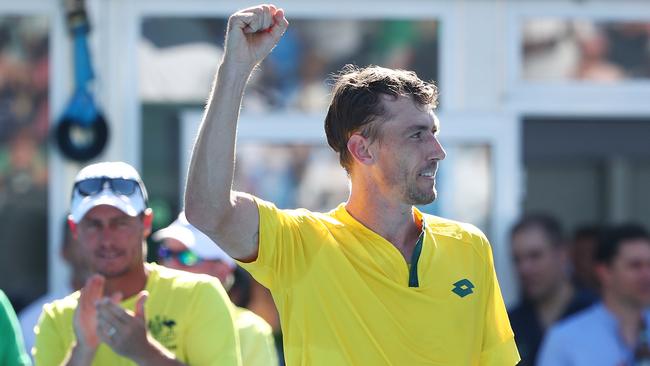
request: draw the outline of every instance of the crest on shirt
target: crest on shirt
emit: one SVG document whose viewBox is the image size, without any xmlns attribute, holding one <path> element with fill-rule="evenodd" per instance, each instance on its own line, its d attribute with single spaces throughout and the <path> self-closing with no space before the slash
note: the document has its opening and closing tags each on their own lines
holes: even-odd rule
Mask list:
<svg viewBox="0 0 650 366">
<path fill-rule="evenodd" d="M 473 283 L 467 279 L 461 279 L 453 284 L 454 286 L 451 291 L 455 293 L 457 295 L 462 298 L 473 293 L 473 288 L 475 287 Z"/>
<path fill-rule="evenodd" d="M 152 336 L 159 342 L 169 350 L 174 350 L 176 347 L 176 334 L 175 330 L 177 324 L 175 320 L 168 318 L 163 315 L 155 315 L 154 317 L 149 319 L 147 323 L 147 327 Z"/>
</svg>

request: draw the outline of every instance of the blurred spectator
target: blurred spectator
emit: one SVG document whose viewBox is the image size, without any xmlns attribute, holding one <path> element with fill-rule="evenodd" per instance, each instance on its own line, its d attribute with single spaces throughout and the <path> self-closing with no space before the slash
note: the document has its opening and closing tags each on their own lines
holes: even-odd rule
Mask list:
<svg viewBox="0 0 650 366">
<path fill-rule="evenodd" d="M 520 365 L 533 365 L 545 332 L 555 322 L 587 307 L 595 301 L 595 297 L 574 288 L 568 275 L 569 259 L 561 226 L 554 218 L 544 215 L 533 215 L 522 218 L 511 230 L 512 253 L 522 292 L 522 301 L 508 312 L 518 348 L 522 359 Z"/>
<path fill-rule="evenodd" d="M 601 229 L 599 226 L 582 226 L 575 230 L 571 247 L 571 259 L 573 267 L 573 278 L 574 284 L 578 287 L 597 294 L 599 291 L 599 285 L 595 270 L 595 256 Z"/>
<path fill-rule="evenodd" d="M 46 141 L 49 125 L 48 97 L 49 77 L 49 31 L 48 16 L 1 16 L 0 21 L 0 286 L 12 300 L 16 310 L 20 311 L 27 304 L 46 292 L 46 250 L 43 244 L 47 242 L 47 176 Z"/>
<path fill-rule="evenodd" d="M 568 22 L 556 19 L 534 19 L 526 22 L 523 31 L 523 77 L 527 80 L 562 80 L 571 76 L 579 57 L 578 47 Z"/>
<path fill-rule="evenodd" d="M 162 241 L 159 253 L 159 258 L 163 265 L 172 268 L 200 274 L 206 274 L 218 278 L 227 290 L 233 285 L 236 262 L 204 234 L 188 223 L 182 211 L 177 220 L 167 227 L 153 234 L 153 240 Z M 235 307 L 235 326 L 239 333 L 241 351 L 242 355 L 242 364 L 248 366 L 278 365 L 278 361 L 271 326 L 259 316 L 244 308 Z"/>
<path fill-rule="evenodd" d="M 0 292 L 0 365 L 14 366 L 27 365 L 31 365 L 31 362 L 25 350 L 22 338 L 22 334 L 13 307 L 2 290 Z"/>
<path fill-rule="evenodd" d="M 34 343 L 34 328 L 37 324 L 44 305 L 57 299 L 62 298 L 73 292 L 82 288 L 87 279 L 91 274 L 90 269 L 84 259 L 78 243 L 73 237 L 69 229 L 66 217 L 63 223 L 63 235 L 60 252 L 61 256 L 69 267 L 70 271 L 70 275 L 62 290 L 58 291 L 51 291 L 36 300 L 20 312 L 19 319 L 25 343 L 26 348 L 30 353 Z"/>
<path fill-rule="evenodd" d="M 580 52 L 580 57 L 574 75 L 576 79 L 610 82 L 622 79 L 626 76 L 622 69 L 608 60 L 609 52 L 609 41 L 601 29 L 591 22 L 576 22 L 575 27 L 576 36 Z"/>
<path fill-rule="evenodd" d="M 616 81 L 633 78 L 650 78 L 650 23 L 622 21 L 608 22 L 566 19 L 539 18 L 526 21 L 523 33 L 523 77 L 528 80 L 565 80 L 569 79 L 593 81 Z"/>
<path fill-rule="evenodd" d="M 650 236 L 644 228 L 636 225 L 628 224 L 614 227 L 604 232 L 599 243 L 596 256 L 598 277 L 601 283 L 603 301 L 555 326 L 550 331 L 541 348 L 538 360 L 539 366 L 646 365 L 650 360 L 647 325 L 650 320 L 650 313 L 647 308 L 650 304 Z"/>
<path fill-rule="evenodd" d="M 102 162 L 86 166 L 77 174 L 72 194 L 69 219 L 70 229 L 93 273 L 81 290 L 45 305 L 35 331 L 35 343 L 32 354 L 38 365 L 129 365 L 137 363 L 151 365 L 205 365 L 209 364 L 241 365 L 238 337 L 234 327 L 234 309 L 218 279 L 174 270 L 152 263 L 146 263 L 146 239 L 151 232 L 153 212 L 148 203 L 147 192 L 138 172 L 131 166 L 123 162 Z"/>
</svg>

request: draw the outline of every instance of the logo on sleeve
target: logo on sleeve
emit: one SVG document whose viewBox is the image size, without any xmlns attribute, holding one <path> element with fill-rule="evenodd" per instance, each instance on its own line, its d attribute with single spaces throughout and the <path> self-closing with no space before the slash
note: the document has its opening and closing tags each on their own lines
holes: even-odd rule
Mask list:
<svg viewBox="0 0 650 366">
<path fill-rule="evenodd" d="M 455 286 L 454 287 L 451 291 L 455 293 L 457 295 L 462 298 L 468 295 L 473 293 L 474 284 L 472 283 L 467 279 L 462 279 L 452 284 Z"/>
</svg>

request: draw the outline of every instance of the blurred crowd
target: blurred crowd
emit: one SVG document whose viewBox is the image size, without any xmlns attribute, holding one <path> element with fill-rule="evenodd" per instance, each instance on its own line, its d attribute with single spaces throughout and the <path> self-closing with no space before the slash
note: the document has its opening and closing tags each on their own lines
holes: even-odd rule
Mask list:
<svg viewBox="0 0 650 366">
<path fill-rule="evenodd" d="M 604 345 L 586 353 L 627 352 L 630 360 L 647 358 L 646 309 L 650 304 L 650 240 L 644 229 L 630 224 L 605 227 L 593 224 L 582 226 L 569 233 L 549 214 L 523 216 L 512 228 L 510 238 L 511 252 L 521 290 L 521 301 L 510 308 L 509 313 L 523 365 L 566 365 L 583 346 L 570 337 L 576 326 L 588 345 Z M 7 258 L 0 267 L 1 288 L 19 311 L 26 350 L 33 344 L 33 329 L 44 303 L 65 295 L 61 293 L 46 293 L 45 279 L 46 269 L 47 184 L 48 180 L 46 145 L 50 123 L 48 105 L 49 60 L 47 22 L 39 18 L 25 19 L 1 17 L 0 25 L 0 257 Z M 413 69 L 425 80 L 437 79 L 437 65 L 421 63 L 438 59 L 438 26 L 437 22 L 381 21 L 350 21 L 324 22 L 298 20 L 253 79 L 246 101 L 248 111 L 291 108 L 303 111 L 320 111 L 329 89 L 324 77 L 346 63 L 380 63 L 389 67 Z M 609 23 L 578 21 L 532 20 L 524 25 L 523 70 L 525 80 L 556 80 L 571 79 L 601 81 L 650 78 L 650 25 L 646 23 Z M 280 207 L 295 207 L 298 201 L 311 208 L 332 207 L 346 192 L 345 176 L 341 176 L 335 187 L 318 178 L 326 171 L 340 171 L 335 162 L 327 166 L 319 153 L 297 145 L 281 156 L 267 148 L 251 147 L 239 159 L 244 168 L 237 178 L 242 189 L 267 197 L 257 182 L 260 176 L 279 176 L 283 181 L 264 180 Z M 215 269 L 214 277 L 226 272 L 222 279 L 234 303 L 255 313 L 249 319 L 260 317 L 274 336 L 278 355 L 282 354 L 279 322 L 273 302 L 267 290 L 227 259 L 207 256 L 164 242 L 170 238 L 160 234 L 154 248 L 161 264 L 188 270 L 211 261 L 227 264 L 225 269 Z M 60 253 L 70 267 L 71 276 L 65 292 L 79 289 L 88 276 L 88 270 L 65 226 Z M 151 101 L 165 100 L 166 96 L 147 94 L 165 87 L 148 88 L 145 80 L 142 94 Z M 609 330 L 584 331 L 584 324 L 593 325 L 600 321 L 614 323 Z M 197 258 L 188 261 L 171 252 L 189 252 Z M 151 52 L 158 52 L 165 47 L 155 45 L 155 40 L 146 40 L 154 45 Z M 247 161 L 246 155 L 265 158 Z M 27 307 L 31 300 L 46 294 Z M 278 186 L 286 191 L 277 193 Z"/>
<path fill-rule="evenodd" d="M 523 365 L 557 366 L 562 365 L 613 365 L 624 359 L 627 365 L 639 365 L 650 360 L 648 337 L 646 322 L 650 317 L 650 235 L 642 226 L 631 223 L 608 226 L 588 225 L 579 227 L 571 234 L 567 234 L 558 220 L 547 214 L 530 214 L 518 221 L 511 230 L 511 251 L 520 287 L 520 301 L 509 309 L 509 316 Z"/>
<path fill-rule="evenodd" d="M 600 82 L 614 82 L 626 79 L 650 79 L 650 23 L 632 22 L 596 22 L 584 20 L 535 19 L 525 22 L 523 30 L 523 76 L 525 80 L 538 81 L 581 80 Z"/>
<path fill-rule="evenodd" d="M 321 112 L 327 105 L 327 96 L 330 90 L 329 77 L 344 65 L 350 63 L 361 65 L 375 64 L 387 67 L 414 70 L 425 80 L 437 80 L 438 64 L 439 22 L 428 20 L 384 20 L 296 19 L 277 46 L 253 76 L 244 99 L 245 109 L 250 112 L 290 110 L 304 112 Z M 209 88 L 214 65 L 204 61 L 216 59 L 223 51 L 221 43 L 226 19 L 197 19 L 153 18 L 144 20 L 140 48 L 141 98 L 147 102 L 181 102 L 202 101 Z M 182 65 L 188 71 L 182 75 L 169 71 Z M 175 34 L 170 34 L 169 29 L 174 29 Z"/>
<path fill-rule="evenodd" d="M 46 260 L 47 253 L 43 245 L 43 238 L 47 238 L 47 197 L 48 171 L 46 155 L 48 132 L 50 126 L 48 104 L 49 74 L 48 32 L 46 19 L 38 18 L 0 17 L 0 258 L 7 258 L 0 267 L 0 286 L 20 308 L 36 297 L 45 292 Z"/>
</svg>

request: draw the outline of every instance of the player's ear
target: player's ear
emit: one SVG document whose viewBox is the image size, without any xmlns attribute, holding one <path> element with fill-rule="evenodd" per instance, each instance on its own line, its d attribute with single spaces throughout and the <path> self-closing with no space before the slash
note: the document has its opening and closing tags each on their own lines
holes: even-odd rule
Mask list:
<svg viewBox="0 0 650 366">
<path fill-rule="evenodd" d="M 354 133 L 348 140 L 347 144 L 347 148 L 350 154 L 354 160 L 362 164 L 366 165 L 370 165 L 374 163 L 374 157 L 369 147 L 371 144 L 369 139 L 363 136 L 359 133 Z"/>
</svg>

